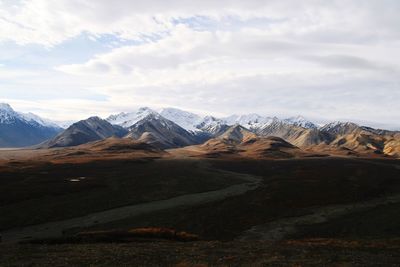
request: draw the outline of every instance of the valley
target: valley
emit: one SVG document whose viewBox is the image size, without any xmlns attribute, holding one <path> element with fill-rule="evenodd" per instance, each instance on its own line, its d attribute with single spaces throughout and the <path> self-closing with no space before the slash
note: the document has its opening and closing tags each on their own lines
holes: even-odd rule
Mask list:
<svg viewBox="0 0 400 267">
<path fill-rule="evenodd" d="M 400 165 L 397 159 L 360 157 L 308 156 L 261 158 L 247 157 L 243 154 L 213 157 L 182 154 L 181 149 L 159 150 L 134 142 L 119 144 L 118 138 L 75 147 L 33 150 L 1 150 L 1 210 L 0 222 L 2 241 L 0 248 L 7 253 L 0 257 L 1 264 L 29 264 L 29 255 L 45 266 L 52 262 L 60 265 L 73 263 L 77 247 L 85 251 L 75 259 L 85 260 L 104 259 L 99 265 L 116 264 L 135 252 L 137 262 L 155 263 L 151 255 L 157 254 L 161 265 L 202 263 L 220 265 L 229 264 L 231 258 L 247 265 L 254 261 L 261 266 L 267 262 L 278 264 L 299 263 L 317 264 L 319 260 L 331 260 L 339 264 L 347 261 L 367 266 L 375 256 L 368 248 L 372 246 L 387 255 L 384 259 L 388 264 L 400 259 L 400 254 L 394 251 L 400 246 L 397 222 L 399 223 Z M 160 236 L 150 237 L 112 237 L 113 231 L 127 231 L 146 229 L 173 229 L 195 235 L 200 240 L 185 242 L 164 239 Z M 97 253 L 119 248 L 122 253 L 105 259 Z M 82 233 L 92 233 L 94 239 L 82 239 Z M 62 251 L 63 255 L 70 255 L 65 263 L 58 257 Z M 357 228 L 345 219 L 348 218 L 361 225 Z M 390 221 L 382 213 L 391 214 Z M 352 256 L 344 253 L 351 248 Z M 23 256 L 18 255 L 22 249 L 26 252 Z M 358 220 L 367 215 L 369 220 Z M 251 256 L 257 250 L 257 259 Z M 363 255 L 361 260 L 354 255 Z"/>
</svg>

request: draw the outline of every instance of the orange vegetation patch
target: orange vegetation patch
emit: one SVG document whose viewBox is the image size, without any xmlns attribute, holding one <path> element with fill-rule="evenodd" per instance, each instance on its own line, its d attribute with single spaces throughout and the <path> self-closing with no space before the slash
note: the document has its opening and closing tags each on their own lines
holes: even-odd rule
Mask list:
<svg viewBox="0 0 400 267">
<path fill-rule="evenodd" d="M 115 230 L 101 231 L 81 232 L 77 234 L 78 239 L 85 241 L 96 241 L 94 240 L 103 241 L 135 241 L 135 239 L 161 239 L 179 241 L 194 241 L 199 240 L 199 237 L 196 235 L 181 231 L 177 231 L 174 229 L 155 227 L 149 227 L 145 228 L 138 228 L 127 230 Z"/>
</svg>

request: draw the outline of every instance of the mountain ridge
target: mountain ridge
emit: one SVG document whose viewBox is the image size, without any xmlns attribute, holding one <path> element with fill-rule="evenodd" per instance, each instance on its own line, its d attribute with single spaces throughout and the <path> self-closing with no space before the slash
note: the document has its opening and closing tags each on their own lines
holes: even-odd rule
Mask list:
<svg viewBox="0 0 400 267">
<path fill-rule="evenodd" d="M 277 137 L 301 149 L 310 150 L 326 150 L 334 153 L 338 152 L 349 151 L 356 154 L 387 155 L 396 156 L 400 154 L 400 132 L 380 129 L 364 126 L 351 122 L 334 121 L 320 127 L 300 115 L 286 119 L 280 119 L 276 117 L 264 117 L 254 113 L 219 118 L 212 116 L 204 116 L 174 108 L 164 108 L 159 112 L 147 107 L 143 107 L 131 112 L 123 112 L 109 116 L 104 120 L 98 117 L 94 117 L 74 123 L 55 137 L 44 142 L 46 147 L 73 146 L 94 141 L 100 140 L 114 136 L 134 139 L 140 142 L 151 144 L 161 149 L 168 149 L 196 145 L 237 146 L 247 140 L 253 140 L 255 144 L 264 145 L 273 141 L 264 138 Z M 50 120 L 44 119 L 32 113 L 19 113 L 14 111 L 9 104 L 2 103 L 0 107 L 0 128 L 17 121 L 37 128 L 58 127 Z M 19 138 L 29 138 L 29 129 L 23 129 Z M 3 130 L 0 134 L 0 143 L 2 140 Z"/>
</svg>

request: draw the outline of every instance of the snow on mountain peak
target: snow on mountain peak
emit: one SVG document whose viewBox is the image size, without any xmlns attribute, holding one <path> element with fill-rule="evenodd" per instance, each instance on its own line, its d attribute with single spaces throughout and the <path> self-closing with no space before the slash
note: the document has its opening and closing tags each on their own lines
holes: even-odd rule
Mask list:
<svg viewBox="0 0 400 267">
<path fill-rule="evenodd" d="M 0 103 L 0 110 L 10 112 L 14 112 L 14 111 L 10 105 L 6 103 Z"/>
<path fill-rule="evenodd" d="M 252 114 L 236 115 L 232 115 L 228 117 L 224 118 L 225 121 L 227 125 L 232 125 L 239 124 L 244 127 L 248 129 L 253 130 L 259 129 L 265 127 L 269 125 L 273 122 L 274 118 L 270 117 L 264 117 L 254 113 L 250 113 Z"/>
<path fill-rule="evenodd" d="M 0 103 L 0 123 L 11 123 L 17 119 L 18 119 L 19 116 L 18 115 L 12 108 L 9 104 L 5 103 Z"/>
<path fill-rule="evenodd" d="M 56 123 L 50 120 L 42 118 L 39 116 L 30 112 L 28 113 L 19 113 L 23 119 L 30 123 L 37 123 L 42 126 L 47 127 L 56 128 L 60 128 L 60 126 Z"/>
<path fill-rule="evenodd" d="M 305 128 L 312 129 L 318 128 L 319 127 L 312 122 L 303 117 L 304 116 L 299 115 L 297 116 L 288 118 L 283 120 L 284 122 L 288 124 Z"/>
<path fill-rule="evenodd" d="M 0 123 L 4 123 L 9 124 L 19 120 L 35 126 L 40 126 L 52 128 L 56 128 L 56 129 L 60 128 L 57 124 L 47 119 L 42 118 L 37 115 L 32 113 L 28 113 L 16 112 L 9 104 L 5 103 L 0 103 Z"/>
<path fill-rule="evenodd" d="M 350 122 L 335 121 L 330 123 L 329 123 L 325 125 L 320 129 L 323 131 L 335 131 L 340 130 L 346 128 L 350 128 L 354 129 L 359 127 L 360 126 L 354 123 Z"/>
<path fill-rule="evenodd" d="M 160 116 L 158 113 L 151 109 L 147 107 L 141 107 L 136 111 L 127 113 L 123 112 L 118 114 L 109 116 L 106 120 L 110 123 L 112 124 L 119 125 L 125 128 L 127 128 L 133 125 L 139 121 L 151 115 L 156 117 Z"/>
<path fill-rule="evenodd" d="M 176 108 L 163 108 L 160 113 L 163 117 L 177 124 L 183 128 L 189 131 L 195 132 L 200 130 L 199 129 L 195 127 L 202 121 L 202 118 L 196 114 L 178 109 Z"/>
</svg>

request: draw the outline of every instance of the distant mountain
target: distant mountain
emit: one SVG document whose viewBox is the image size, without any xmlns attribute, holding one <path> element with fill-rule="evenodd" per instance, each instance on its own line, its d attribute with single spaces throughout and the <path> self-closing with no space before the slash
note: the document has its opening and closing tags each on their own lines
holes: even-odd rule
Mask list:
<svg viewBox="0 0 400 267">
<path fill-rule="evenodd" d="M 161 110 L 160 115 L 169 120 L 177 124 L 186 130 L 192 133 L 199 138 L 205 140 L 218 135 L 225 131 L 229 127 L 227 123 L 224 119 L 219 119 L 212 116 L 208 116 L 202 117 L 196 114 L 178 109 L 174 108 L 165 108 Z"/>
<path fill-rule="evenodd" d="M 195 133 L 201 131 L 201 130 L 196 127 L 196 126 L 202 122 L 202 118 L 199 115 L 189 112 L 174 108 L 165 108 L 161 110 L 160 115 L 169 120 L 172 121 L 181 127 L 188 131 L 194 132 Z"/>
<path fill-rule="evenodd" d="M 143 107 L 133 112 L 111 115 L 105 121 L 95 117 L 74 124 L 56 137 L 45 143 L 48 147 L 77 145 L 114 136 L 131 138 L 140 143 L 150 144 L 154 147 L 161 149 L 176 148 L 201 144 L 198 149 L 219 153 L 244 153 L 249 151 L 253 154 L 262 153 L 263 147 L 271 152 L 276 144 L 285 149 L 296 149 L 300 148 L 306 151 L 325 152 L 341 155 L 356 155 L 377 154 L 398 156 L 400 152 L 398 147 L 400 136 L 400 132 L 377 129 L 358 125 L 351 122 L 333 122 L 320 127 L 301 116 L 284 119 L 280 119 L 276 117 L 265 117 L 257 114 L 235 115 L 223 118 L 218 118 L 211 116 L 202 117 L 193 113 L 174 108 L 164 108 L 159 113 L 147 107 Z M 13 121 L 16 116 L 26 123 L 38 125 L 42 127 L 56 127 L 55 123 L 40 118 L 33 114 L 20 114 L 14 115 L 9 106 L 3 105 L 3 110 L 2 123 Z M 261 146 L 257 150 L 256 146 Z"/>
<path fill-rule="evenodd" d="M 124 128 L 128 128 L 132 126 L 139 121 L 145 118 L 149 115 L 153 114 L 154 115 L 159 115 L 157 112 L 147 107 L 143 107 L 141 108 L 140 108 L 136 111 L 127 113 L 123 112 L 118 114 L 109 116 L 106 120 L 110 123 L 114 125 L 118 125 L 124 127 Z"/>
<path fill-rule="evenodd" d="M 224 141 L 229 143 L 238 144 L 257 137 L 257 135 L 242 126 L 238 124 L 234 125 L 229 128 L 222 134 L 217 137 L 216 138 Z"/>
<path fill-rule="evenodd" d="M 252 131 L 257 131 L 269 125 L 277 118 L 269 117 L 264 117 L 254 113 L 250 114 L 242 115 L 232 115 L 223 119 L 227 125 L 233 125 L 238 124 Z"/>
<path fill-rule="evenodd" d="M 296 116 L 298 117 L 293 117 L 285 119 L 283 121 L 288 124 L 296 126 L 301 127 L 308 129 L 317 129 L 318 127 L 317 125 L 310 121 L 306 119 L 302 116 Z"/>
<path fill-rule="evenodd" d="M 363 130 L 360 126 L 354 123 L 350 122 L 333 122 L 327 124 L 320 128 L 321 131 L 324 132 L 337 136 L 340 135 L 350 134 L 355 132 L 359 132 Z"/>
<path fill-rule="evenodd" d="M 175 123 L 165 118 L 157 113 L 148 113 L 147 115 L 137 122 L 128 128 L 129 132 L 126 136 L 127 137 L 135 139 L 152 144 L 157 147 L 165 149 L 166 148 L 170 148 L 186 146 L 199 143 L 198 139 L 191 133 L 186 130 Z"/>
<path fill-rule="evenodd" d="M 189 147 L 185 149 L 186 153 L 193 153 L 197 155 L 202 155 L 206 157 L 215 157 L 226 156 L 231 157 L 242 156 L 254 158 L 289 158 L 304 154 L 299 148 L 278 137 L 260 137 L 247 129 L 240 125 L 237 124 L 232 126 L 219 136 L 211 139 L 201 145 Z"/>
<path fill-rule="evenodd" d="M 62 129 L 55 124 L 32 113 L 21 113 L 14 111 L 9 104 L 0 103 L 0 147 L 22 147 L 34 145 L 53 137 L 62 130 Z"/>
<path fill-rule="evenodd" d="M 290 158 L 302 155 L 304 154 L 299 148 L 293 145 L 281 138 L 272 136 L 267 137 L 259 137 L 247 140 L 248 141 L 243 142 L 236 147 L 240 151 L 241 155 L 254 158 Z"/>
<path fill-rule="evenodd" d="M 63 147 L 74 146 L 94 141 L 105 139 L 113 136 L 122 137 L 127 134 L 127 130 L 119 126 L 113 125 L 108 122 L 97 117 L 90 117 L 90 118 L 75 123 L 52 139 L 42 144 L 42 147 Z"/>
<path fill-rule="evenodd" d="M 320 131 L 316 128 L 306 128 L 299 126 L 294 125 L 278 119 L 274 119 L 274 120 L 271 124 L 256 132 L 259 136 L 274 136 L 282 138 L 288 142 L 297 146 L 302 147 L 320 144 L 321 143 L 328 143 L 332 141 L 333 137 L 329 133 L 325 133 Z"/>
<path fill-rule="evenodd" d="M 197 128 L 211 137 L 217 136 L 221 134 L 226 131 L 229 127 L 224 120 L 216 118 L 212 116 L 207 116 L 202 119 L 202 121 L 195 127 Z"/>
<path fill-rule="evenodd" d="M 400 157 L 400 133 L 397 133 L 392 136 L 391 135 L 385 143 L 384 149 L 384 153 L 391 156 Z"/>
<path fill-rule="evenodd" d="M 390 150 L 391 145 L 387 146 L 388 142 L 392 141 L 391 144 L 397 143 L 393 137 L 395 132 L 386 131 L 382 130 L 378 130 L 368 127 L 358 126 L 360 125 L 350 122 L 332 122 L 322 127 L 320 131 L 331 135 L 333 140 L 329 143 L 331 147 L 336 147 L 349 150 L 357 153 L 366 154 L 385 154 L 389 151 L 394 151 L 393 146 Z"/>
</svg>

